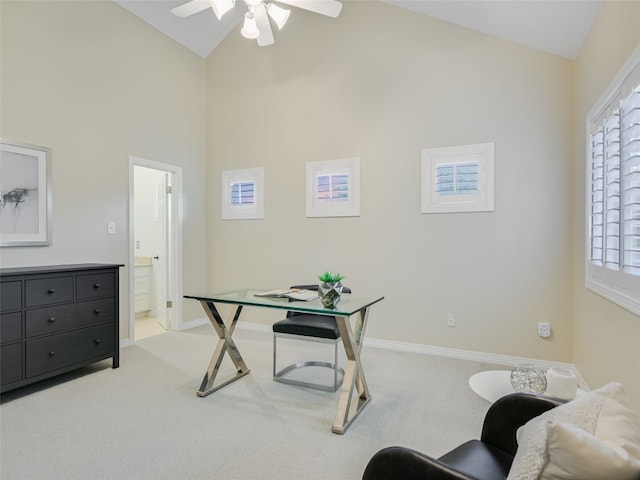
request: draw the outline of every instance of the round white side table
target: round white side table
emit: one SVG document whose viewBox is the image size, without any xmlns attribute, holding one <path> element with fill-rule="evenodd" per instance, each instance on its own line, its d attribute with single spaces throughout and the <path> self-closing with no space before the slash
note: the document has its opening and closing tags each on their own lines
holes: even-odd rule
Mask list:
<svg viewBox="0 0 640 480">
<path fill-rule="evenodd" d="M 493 403 L 501 397 L 514 392 L 510 382 L 511 370 L 490 370 L 477 373 L 471 376 L 468 383 L 472 391 L 473 391 L 482 398 Z"/>
<path fill-rule="evenodd" d="M 515 392 L 511 385 L 510 376 L 511 370 L 490 370 L 477 373 L 471 376 L 468 382 L 471 390 L 484 399 L 493 403 L 501 397 Z M 579 396 L 585 393 L 579 387 L 575 396 Z"/>
</svg>

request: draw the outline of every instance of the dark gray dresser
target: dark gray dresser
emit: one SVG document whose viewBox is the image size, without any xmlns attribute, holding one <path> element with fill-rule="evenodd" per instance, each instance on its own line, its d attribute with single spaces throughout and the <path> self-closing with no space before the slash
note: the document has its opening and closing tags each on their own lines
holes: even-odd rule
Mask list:
<svg viewBox="0 0 640 480">
<path fill-rule="evenodd" d="M 113 358 L 112 368 L 119 368 L 119 268 L 124 265 L 108 264 L 73 264 L 64 265 L 12 268 L 0 268 L 0 392 L 4 392 L 108 358 Z"/>
</svg>

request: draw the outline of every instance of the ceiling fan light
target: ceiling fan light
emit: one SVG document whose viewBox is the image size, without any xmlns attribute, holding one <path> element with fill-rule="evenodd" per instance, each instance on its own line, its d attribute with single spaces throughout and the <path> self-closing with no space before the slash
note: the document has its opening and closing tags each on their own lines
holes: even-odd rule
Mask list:
<svg viewBox="0 0 640 480">
<path fill-rule="evenodd" d="M 233 8 L 236 0 L 210 0 L 211 6 L 217 18 L 220 20 L 224 14 Z"/>
<path fill-rule="evenodd" d="M 259 37 L 260 33 L 257 27 L 257 23 L 255 18 L 255 14 L 252 12 L 246 12 L 243 27 L 241 30 L 241 34 L 246 38 L 251 39 L 255 39 Z"/>
<path fill-rule="evenodd" d="M 267 6 L 267 10 L 268 14 L 278 27 L 278 29 L 282 29 L 286 23 L 288 19 L 290 14 L 290 10 L 282 8 L 277 5 L 273 3 L 269 3 Z"/>
</svg>

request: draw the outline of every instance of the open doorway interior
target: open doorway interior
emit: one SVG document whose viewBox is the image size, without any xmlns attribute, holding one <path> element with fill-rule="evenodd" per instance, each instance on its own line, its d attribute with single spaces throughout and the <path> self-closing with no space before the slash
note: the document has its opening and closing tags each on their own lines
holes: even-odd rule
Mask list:
<svg viewBox="0 0 640 480">
<path fill-rule="evenodd" d="M 134 338 L 138 340 L 163 333 L 171 329 L 171 288 L 170 273 L 172 245 L 173 211 L 172 198 L 173 172 L 134 164 L 133 179 L 133 198 L 134 273 L 134 315 L 135 321 Z"/>
</svg>

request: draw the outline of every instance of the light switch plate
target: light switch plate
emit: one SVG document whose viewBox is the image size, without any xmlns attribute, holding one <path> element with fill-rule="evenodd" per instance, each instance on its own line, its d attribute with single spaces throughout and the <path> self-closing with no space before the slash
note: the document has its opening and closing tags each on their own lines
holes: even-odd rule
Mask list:
<svg viewBox="0 0 640 480">
<path fill-rule="evenodd" d="M 112 234 L 110 235 L 116 234 L 116 223 L 112 221 L 108 221 L 110 222 L 107 222 L 107 234 Z"/>
</svg>

